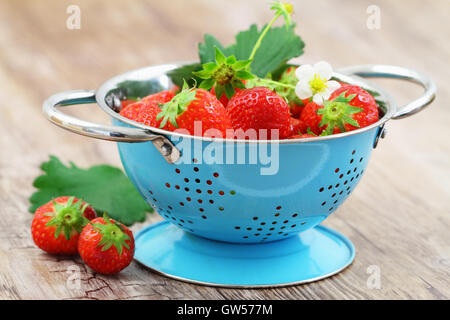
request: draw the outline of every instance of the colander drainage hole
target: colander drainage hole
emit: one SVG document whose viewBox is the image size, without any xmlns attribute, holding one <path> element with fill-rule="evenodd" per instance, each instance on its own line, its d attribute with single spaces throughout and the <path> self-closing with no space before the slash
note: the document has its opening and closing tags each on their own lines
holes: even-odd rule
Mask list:
<svg viewBox="0 0 450 320">
<path fill-rule="evenodd" d="M 216 172 L 212 174 L 214 175 L 213 176 L 216 178 L 220 177 L 218 176 L 220 175 Z"/>
<path fill-rule="evenodd" d="M 194 170 L 196 172 L 200 171 L 199 170 L 199 168 L 198 167 L 194 167 L 193 171 Z"/>
<path fill-rule="evenodd" d="M 180 169 L 176 168 L 178 169 L 175 169 L 175 171 L 177 174 L 181 174 L 179 173 L 181 172 Z"/>
<path fill-rule="evenodd" d="M 210 204 L 214 204 L 214 202 L 212 199 L 210 200 L 209 201 Z"/>
<path fill-rule="evenodd" d="M 277 206 L 276 209 L 276 210 L 280 210 L 282 207 L 281 206 Z"/>
<path fill-rule="evenodd" d="M 253 220 L 258 220 L 258 217 L 253 217 Z"/>
<path fill-rule="evenodd" d="M 189 181 L 189 179 L 188 178 L 184 178 L 184 180 L 187 184 Z"/>
<path fill-rule="evenodd" d="M 204 219 L 206 219 L 208 218 L 204 215 L 200 216 Z"/>
</svg>

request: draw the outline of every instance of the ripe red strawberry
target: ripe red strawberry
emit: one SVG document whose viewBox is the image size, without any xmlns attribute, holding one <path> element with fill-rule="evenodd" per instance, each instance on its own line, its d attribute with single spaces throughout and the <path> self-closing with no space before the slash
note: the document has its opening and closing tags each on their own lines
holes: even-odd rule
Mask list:
<svg viewBox="0 0 450 320">
<path fill-rule="evenodd" d="M 291 116 L 292 130 L 292 134 L 295 135 L 300 134 L 306 132 L 307 128 L 303 121 L 299 119 L 292 117 Z"/>
<path fill-rule="evenodd" d="M 163 91 L 153 94 L 149 95 L 141 99 L 141 100 L 143 103 L 154 102 L 162 104 L 167 102 L 171 100 L 175 95 L 175 91 L 171 90 L 165 90 L 167 91 Z"/>
<path fill-rule="evenodd" d="M 122 110 L 127 107 L 127 106 L 132 104 L 136 102 L 136 100 L 122 100 L 121 102 Z"/>
<path fill-rule="evenodd" d="M 59 197 L 51 201 L 37 209 L 34 216 L 31 228 L 32 237 L 36 245 L 43 250 L 49 253 L 56 254 L 76 254 L 79 236 L 83 228 L 88 222 L 96 217 L 96 213 L 94 209 L 86 203 L 76 198 L 64 196 L 65 197 Z"/>
<path fill-rule="evenodd" d="M 231 123 L 224 106 L 213 94 L 203 89 L 189 89 L 186 84 L 180 92 L 169 102 L 161 106 L 161 111 L 156 118 L 157 121 L 161 121 L 160 128 L 169 124 L 176 128 L 188 130 L 191 135 L 212 136 L 216 136 L 219 134 L 224 138 L 226 134 L 226 130 L 231 128 Z M 196 123 L 201 122 L 201 132 L 199 127 L 195 128 Z M 211 129 L 215 129 L 214 131 L 205 132 Z"/>
<path fill-rule="evenodd" d="M 317 110 L 323 107 L 313 102 L 308 102 L 310 103 L 307 103 L 302 112 L 300 116 L 300 120 L 306 128 L 308 128 L 313 132 L 318 135 L 323 131 L 319 129 L 319 124 L 321 120 L 321 116 L 317 114 Z"/>
<path fill-rule="evenodd" d="M 324 106 L 320 106 L 312 102 L 308 103 L 305 107 L 300 118 L 315 134 L 328 134 L 339 133 L 353 130 L 367 126 L 379 120 L 378 109 L 374 98 L 368 92 L 357 86 L 349 85 L 345 85 L 333 92 L 329 100 L 324 102 Z"/>
<path fill-rule="evenodd" d="M 120 110 L 120 115 L 131 120 L 137 121 L 138 116 L 140 111 L 144 104 L 141 102 L 135 102 L 127 105 L 123 105 L 122 103 L 123 107 L 121 111 Z"/>
<path fill-rule="evenodd" d="M 139 101 L 129 105 L 122 109 L 120 113 L 123 116 L 127 118 L 144 124 L 148 126 L 159 127 L 161 122 L 156 120 L 157 114 L 161 112 L 161 110 L 158 105 L 165 103 L 171 100 L 175 95 L 173 91 L 163 91 L 158 93 L 149 95 L 145 97 Z M 163 128 L 168 130 L 173 127 L 167 126 Z"/>
<path fill-rule="evenodd" d="M 133 259 L 134 251 L 134 238 L 132 232 L 122 224 L 110 219 L 106 216 L 98 218 L 91 221 L 82 231 L 78 244 L 78 251 L 83 261 L 91 268 L 95 271 L 104 274 L 113 274 L 117 273 L 129 265 Z"/>
<path fill-rule="evenodd" d="M 249 129 L 256 129 L 259 139 L 259 129 L 267 129 L 267 139 L 271 139 L 271 129 L 275 129 L 279 130 L 279 139 L 287 138 L 292 133 L 292 126 L 289 106 L 283 98 L 271 90 L 265 87 L 256 87 L 248 89 L 244 89 L 234 95 L 228 104 L 227 111 L 229 115 L 234 129 L 241 129 L 245 131 Z"/>
</svg>

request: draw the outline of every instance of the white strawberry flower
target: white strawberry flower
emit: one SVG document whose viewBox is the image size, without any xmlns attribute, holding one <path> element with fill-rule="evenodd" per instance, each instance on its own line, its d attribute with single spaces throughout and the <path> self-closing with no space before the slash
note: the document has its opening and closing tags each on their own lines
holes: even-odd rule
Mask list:
<svg viewBox="0 0 450 320">
<path fill-rule="evenodd" d="M 312 97 L 312 101 L 319 105 L 323 105 L 323 101 L 328 99 L 332 93 L 334 91 L 340 87 L 340 83 L 334 80 L 328 80 L 331 78 L 333 71 L 331 65 L 324 60 L 313 65 L 302 65 L 296 69 L 296 76 L 299 80 L 296 85 L 295 92 L 300 99 L 307 99 Z"/>
</svg>

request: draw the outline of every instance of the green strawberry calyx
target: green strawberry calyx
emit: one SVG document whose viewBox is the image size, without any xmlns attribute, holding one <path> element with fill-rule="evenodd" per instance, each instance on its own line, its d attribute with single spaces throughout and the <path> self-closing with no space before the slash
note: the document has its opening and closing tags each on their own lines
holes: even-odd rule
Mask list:
<svg viewBox="0 0 450 320">
<path fill-rule="evenodd" d="M 84 212 L 89 205 L 80 200 L 74 203 L 75 197 L 70 197 L 67 202 L 63 204 L 53 201 L 54 212 L 48 213 L 45 215 L 53 217 L 46 223 L 46 226 L 55 226 L 56 228 L 54 235 L 57 239 L 62 231 L 66 240 L 70 240 L 73 230 L 75 230 L 78 234 L 82 232 L 83 227 L 87 225 L 90 221 L 84 216 Z"/>
<path fill-rule="evenodd" d="M 322 118 L 319 124 L 319 127 L 327 126 L 322 133 L 326 135 L 330 135 L 334 133 L 334 128 L 338 128 L 342 132 L 346 132 L 345 124 L 349 124 L 355 127 L 360 127 L 359 123 L 350 116 L 354 114 L 358 113 L 364 110 L 364 109 L 350 105 L 349 103 L 357 94 L 352 94 L 347 97 L 345 97 L 347 90 L 332 100 L 325 100 L 323 107 L 317 110 L 317 114 L 322 115 Z"/>
<path fill-rule="evenodd" d="M 179 127 L 176 120 L 177 117 L 186 111 L 190 103 L 195 100 L 196 92 L 195 88 L 189 88 L 189 87 L 185 80 L 181 91 L 176 95 L 168 102 L 164 104 L 158 104 L 161 110 L 156 117 L 157 122 L 162 119 L 160 126 L 162 129 L 166 124 L 168 120 L 177 128 Z"/>
<path fill-rule="evenodd" d="M 124 227 L 120 224 L 114 221 L 114 222 L 111 221 L 105 213 L 103 217 L 105 224 L 99 223 L 91 223 L 92 227 L 99 233 L 101 234 L 101 238 L 96 247 L 101 247 L 102 252 L 107 250 L 114 246 L 118 253 L 120 257 L 123 251 L 123 247 L 130 249 L 129 245 L 126 241 L 131 239 L 129 235 L 124 231 Z"/>
<path fill-rule="evenodd" d="M 235 88 L 246 88 L 241 80 L 247 80 L 255 78 L 253 74 L 246 70 L 251 63 L 251 60 L 242 60 L 238 61 L 234 55 L 227 57 L 224 54 L 219 48 L 215 47 L 215 62 L 209 62 L 203 65 L 203 70 L 192 73 L 203 80 L 200 84 L 199 88 L 209 90 L 214 86 L 215 93 L 217 98 L 220 99 L 224 93 L 230 99 L 235 93 Z"/>
</svg>

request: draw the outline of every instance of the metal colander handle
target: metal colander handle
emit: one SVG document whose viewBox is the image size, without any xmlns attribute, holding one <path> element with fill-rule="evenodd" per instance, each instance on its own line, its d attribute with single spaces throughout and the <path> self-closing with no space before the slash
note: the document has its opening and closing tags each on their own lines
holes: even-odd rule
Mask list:
<svg viewBox="0 0 450 320">
<path fill-rule="evenodd" d="M 117 126 L 101 125 L 82 120 L 66 114 L 57 109 L 57 107 L 81 104 L 96 103 L 95 95 L 95 91 L 87 90 L 75 90 L 58 93 L 53 95 L 43 102 L 43 111 L 49 121 L 65 129 L 78 134 L 104 140 L 120 142 L 140 142 L 151 141 L 166 160 L 169 163 L 174 163 L 180 158 L 180 152 L 172 143 L 168 138 L 163 135 L 157 134 L 149 130 L 137 128 L 130 128 Z"/>
<path fill-rule="evenodd" d="M 413 70 L 401 67 L 389 65 L 361 65 L 357 66 L 351 66 L 339 69 L 338 72 L 348 75 L 357 75 L 363 77 L 391 78 L 404 80 L 416 83 L 422 86 L 426 91 L 417 99 L 399 108 L 399 111 L 392 116 L 392 119 L 401 119 L 412 115 L 422 110 L 432 102 L 435 98 L 437 89 L 435 83 L 426 75 L 420 72 Z"/>
</svg>

